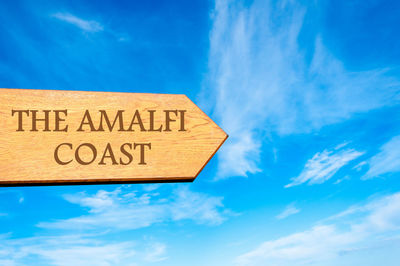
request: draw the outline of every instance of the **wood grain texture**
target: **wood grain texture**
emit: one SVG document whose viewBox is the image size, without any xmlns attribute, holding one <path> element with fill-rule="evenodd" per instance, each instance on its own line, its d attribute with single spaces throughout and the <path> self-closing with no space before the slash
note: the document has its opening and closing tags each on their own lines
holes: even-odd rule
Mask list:
<svg viewBox="0 0 400 266">
<path fill-rule="evenodd" d="M 128 93 L 60 91 L 40 90 L 0 89 L 0 185 L 71 184 L 100 183 L 121 183 L 193 181 L 199 173 L 227 138 L 227 134 L 184 95 Z M 164 110 L 186 110 L 184 117 L 186 131 L 178 131 L 180 122 L 171 122 L 171 132 L 159 132 L 139 131 L 136 126 L 134 132 L 120 132 L 116 130 L 100 132 L 78 132 L 85 110 L 89 110 L 95 124 L 102 119 L 99 110 L 106 110 L 112 121 L 119 110 L 124 110 L 124 126 L 128 127 L 135 110 L 139 110 L 144 125 L 148 127 L 150 120 L 147 115 L 149 110 L 155 110 L 154 125 L 166 124 Z M 132 150 L 133 162 L 127 165 L 111 165 L 109 158 L 106 165 L 98 165 L 99 158 L 89 165 L 82 165 L 75 161 L 65 165 L 58 164 L 54 158 L 55 148 L 62 143 L 72 143 L 73 149 L 64 147 L 60 153 L 63 160 L 74 159 L 74 149 L 82 143 L 92 143 L 99 153 L 98 157 L 102 156 L 107 143 L 112 146 L 117 161 L 121 155 L 120 146 L 125 143 L 150 143 L 152 150 L 146 150 L 146 165 L 138 165 L 139 157 L 138 150 Z M 37 121 L 38 132 L 30 132 L 31 124 L 30 117 L 24 116 L 23 127 L 28 130 L 17 132 L 18 118 L 16 114 L 12 115 L 12 110 L 63 110 L 68 109 L 66 120 L 62 125 L 68 125 L 68 132 L 43 132 L 44 123 Z M 81 149 L 81 156 L 90 158 L 89 149 Z M 54 129 L 55 118 L 50 114 L 50 126 Z M 44 114 L 39 111 L 37 114 L 38 118 L 43 118 Z"/>
</svg>

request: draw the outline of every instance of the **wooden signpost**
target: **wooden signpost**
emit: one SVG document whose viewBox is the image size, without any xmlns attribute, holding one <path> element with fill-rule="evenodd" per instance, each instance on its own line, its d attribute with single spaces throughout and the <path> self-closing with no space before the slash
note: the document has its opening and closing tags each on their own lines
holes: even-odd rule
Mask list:
<svg viewBox="0 0 400 266">
<path fill-rule="evenodd" d="M 0 186 L 106 183 L 169 182 L 186 181 L 193 181 L 227 138 L 227 134 L 184 95 L 95 92 L 5 89 L 0 89 Z"/>
</svg>

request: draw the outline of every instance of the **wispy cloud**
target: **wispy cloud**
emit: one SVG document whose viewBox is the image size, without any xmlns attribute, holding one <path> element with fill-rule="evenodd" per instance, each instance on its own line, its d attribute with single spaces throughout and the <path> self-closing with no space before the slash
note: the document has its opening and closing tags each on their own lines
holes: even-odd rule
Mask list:
<svg viewBox="0 0 400 266">
<path fill-rule="evenodd" d="M 353 169 L 355 169 L 357 171 L 361 171 L 364 166 L 368 164 L 367 163 L 366 161 L 363 161 L 353 167 Z"/>
<path fill-rule="evenodd" d="M 350 180 L 350 176 L 348 175 L 347 175 L 342 178 L 337 179 L 333 184 L 335 184 L 336 185 L 341 183 L 346 180 Z"/>
<path fill-rule="evenodd" d="M 234 176 L 245 176 L 262 170 L 259 164 L 261 150 L 271 133 L 282 135 L 308 132 L 320 129 L 322 126 L 346 120 L 356 113 L 363 112 L 398 102 L 399 81 L 388 74 L 387 70 L 377 69 L 368 71 L 352 72 L 346 70 L 343 63 L 332 55 L 325 47 L 322 39 L 317 34 L 307 49 L 312 51 L 312 59 L 308 60 L 304 53 L 305 49 L 298 42 L 300 33 L 304 27 L 304 16 L 310 9 L 294 1 L 285 1 L 279 4 L 272 1 L 257 0 L 246 6 L 240 2 L 217 0 L 212 16 L 213 24 L 210 37 L 209 72 L 202 94 L 203 106 L 212 109 L 215 117 L 231 136 L 219 153 L 218 179 Z"/>
<path fill-rule="evenodd" d="M 86 32 L 98 32 L 103 31 L 104 28 L 102 24 L 96 21 L 92 20 L 86 20 L 78 17 L 69 13 L 56 13 L 51 16 L 61 21 L 68 23 L 77 27 Z"/>
<path fill-rule="evenodd" d="M 165 257 L 166 251 L 166 245 L 162 243 L 156 242 L 154 243 L 152 243 L 148 248 L 144 258 L 146 262 L 156 262 L 163 261 L 167 259 L 167 257 Z"/>
<path fill-rule="evenodd" d="M 22 204 L 24 201 L 25 200 L 24 195 L 20 190 L 9 189 L 9 190 L 0 191 L 0 196 L 5 195 L 14 195 L 13 198 L 15 197 L 15 198 L 18 202 Z"/>
<path fill-rule="evenodd" d="M 79 265 L 98 265 L 102 266 L 119 265 L 141 265 L 164 260 L 166 259 L 166 246 L 162 243 L 147 241 L 138 242 L 134 241 L 107 241 L 99 240 L 96 236 L 84 235 L 72 235 L 42 236 L 27 238 L 11 238 L 9 234 L 1 237 L 0 248 L 0 265 L 52 265 L 60 266 Z"/>
<path fill-rule="evenodd" d="M 363 152 L 360 152 L 353 149 L 336 149 L 332 150 L 325 150 L 321 152 L 316 153 L 312 158 L 308 160 L 303 170 L 298 177 L 292 178 L 292 182 L 286 185 L 285 188 L 287 188 L 299 185 L 308 182 L 309 185 L 315 184 L 319 184 L 323 183 L 333 177 L 336 173 L 341 168 L 351 161 L 357 158 L 363 154 Z"/>
<path fill-rule="evenodd" d="M 400 171 L 400 136 L 395 136 L 389 141 L 383 145 L 380 149 L 381 151 L 370 159 L 368 163 L 370 168 L 367 172 L 363 177 L 363 179 L 368 179 L 379 176 L 384 174 L 398 172 Z"/>
<path fill-rule="evenodd" d="M 150 226 L 156 223 L 175 221 L 191 220 L 198 224 L 214 225 L 218 225 L 225 221 L 230 214 L 229 210 L 225 208 L 222 202 L 223 198 L 192 191 L 184 186 L 180 186 L 171 191 L 169 197 L 162 197 L 156 191 L 146 192 L 134 191 L 128 187 L 123 186 L 111 192 L 101 190 L 93 195 L 88 195 L 84 193 L 64 196 L 66 200 L 72 203 L 77 204 L 87 209 L 88 213 L 85 215 L 64 220 L 60 220 L 51 222 L 43 222 L 38 224 L 39 227 L 50 229 L 89 230 L 102 230 L 106 229 L 123 230 L 131 230 Z"/>
<path fill-rule="evenodd" d="M 388 235 L 393 235 L 400 230 L 400 193 L 396 193 L 391 195 L 380 197 L 364 205 L 357 207 L 353 207 L 337 216 L 333 218 L 330 222 L 317 225 L 308 230 L 265 242 L 261 244 L 256 248 L 238 257 L 236 261 L 239 265 L 281 265 L 308 265 L 312 264 L 321 265 L 327 265 L 328 260 L 331 265 L 340 265 L 335 259 L 360 249 L 365 249 L 372 248 L 375 243 L 380 242 L 381 244 L 392 245 L 391 241 L 394 239 Z"/>
<path fill-rule="evenodd" d="M 300 212 L 300 209 L 296 208 L 294 204 L 294 203 L 287 205 L 286 207 L 281 213 L 276 216 L 277 219 L 279 220 L 284 219 L 292 215 L 296 214 Z"/>
</svg>

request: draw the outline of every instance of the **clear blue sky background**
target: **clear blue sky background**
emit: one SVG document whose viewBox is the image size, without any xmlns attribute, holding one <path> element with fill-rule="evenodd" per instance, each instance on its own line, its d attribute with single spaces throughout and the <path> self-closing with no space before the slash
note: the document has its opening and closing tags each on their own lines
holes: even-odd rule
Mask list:
<svg viewBox="0 0 400 266">
<path fill-rule="evenodd" d="M 400 4 L 396 1 L 194 1 L 1 1 L 0 9 L 0 88 L 56 89 L 166 93 L 184 93 L 210 115 L 231 137 L 193 184 L 110 185 L 12 188 L 0 188 L 0 265 L 397 265 L 400 260 L 400 74 Z"/>
</svg>

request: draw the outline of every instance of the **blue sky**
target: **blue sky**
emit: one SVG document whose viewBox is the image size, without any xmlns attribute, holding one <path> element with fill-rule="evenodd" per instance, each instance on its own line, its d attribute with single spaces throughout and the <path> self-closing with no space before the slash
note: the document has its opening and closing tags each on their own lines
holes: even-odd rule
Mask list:
<svg viewBox="0 0 400 266">
<path fill-rule="evenodd" d="M 56 89 L 166 93 L 185 93 L 209 115 L 231 136 L 193 184 L 106 185 L 12 188 L 0 188 L 0 265 L 398 265 L 400 244 L 400 49 L 400 4 L 395 1 L 196 1 L 3 1 L 0 5 L 0 88 Z"/>
</svg>

